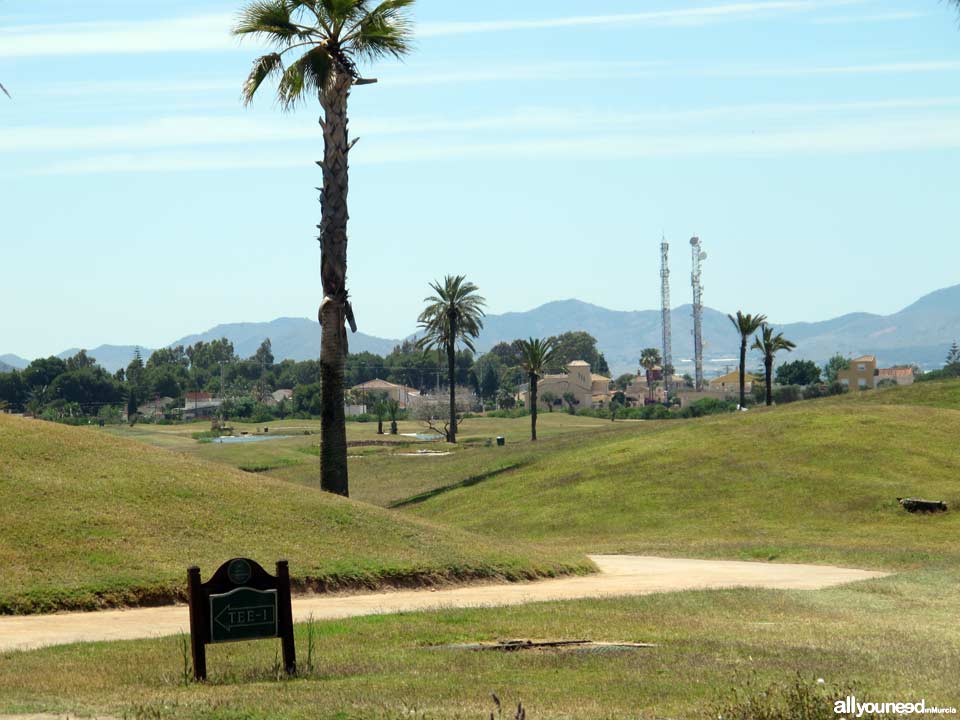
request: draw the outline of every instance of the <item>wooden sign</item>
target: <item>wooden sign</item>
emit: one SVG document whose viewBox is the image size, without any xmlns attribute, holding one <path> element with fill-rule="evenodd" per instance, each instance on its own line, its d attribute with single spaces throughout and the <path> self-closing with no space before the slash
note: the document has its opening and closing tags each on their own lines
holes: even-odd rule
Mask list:
<svg viewBox="0 0 960 720">
<path fill-rule="evenodd" d="M 206 680 L 206 645 L 211 644 L 260 639 L 281 638 L 285 671 L 295 675 L 296 665 L 288 563 L 284 559 L 276 563 L 277 574 L 273 577 L 255 561 L 244 558 L 235 558 L 223 564 L 206 583 L 201 582 L 200 569 L 196 566 L 188 568 L 188 595 L 194 676 L 197 681 Z"/>
</svg>

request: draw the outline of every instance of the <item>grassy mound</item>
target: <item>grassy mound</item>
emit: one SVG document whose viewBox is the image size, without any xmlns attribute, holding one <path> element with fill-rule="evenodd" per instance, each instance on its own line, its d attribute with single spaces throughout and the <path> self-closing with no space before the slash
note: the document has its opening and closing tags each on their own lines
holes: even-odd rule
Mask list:
<svg viewBox="0 0 960 720">
<path fill-rule="evenodd" d="M 276 559 L 287 558 L 297 585 L 317 589 L 421 584 L 484 578 L 521 579 L 589 570 L 591 564 L 580 556 L 482 538 L 263 476 L 255 475 L 97 432 L 0 415 L 0 582 L 0 613 L 18 613 L 174 602 L 183 596 L 186 567 L 197 563 L 206 577 L 223 561 L 234 556 L 250 556 L 270 568 Z"/>
<path fill-rule="evenodd" d="M 954 541 L 960 528 L 960 456 L 956 451 L 960 412 L 922 405 L 936 402 L 925 386 L 900 392 L 878 392 L 868 400 L 847 402 L 823 401 L 687 422 L 649 423 L 583 439 L 575 445 L 559 446 L 516 471 L 494 477 L 478 485 L 440 494 L 410 508 L 409 512 L 465 529 L 580 550 L 839 563 L 866 567 L 899 568 L 941 561 L 960 562 L 960 549 Z M 944 515 L 918 516 L 904 512 L 895 498 L 916 495 L 949 502 L 952 511 Z M 882 397 L 902 400 L 897 406 L 879 403 Z M 504 522 L 502 508 L 510 508 L 509 520 Z"/>
<path fill-rule="evenodd" d="M 947 409 L 960 410 L 960 380 L 951 379 L 937 381 L 916 383 L 910 386 L 896 387 L 871 391 L 849 393 L 837 399 L 838 401 L 866 405 L 910 405 L 932 407 Z"/>
</svg>

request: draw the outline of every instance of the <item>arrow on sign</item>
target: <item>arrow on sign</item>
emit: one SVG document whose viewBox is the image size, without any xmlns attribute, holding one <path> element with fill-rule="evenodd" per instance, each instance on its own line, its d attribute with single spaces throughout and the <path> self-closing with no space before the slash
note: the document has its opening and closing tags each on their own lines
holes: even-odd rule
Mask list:
<svg viewBox="0 0 960 720">
<path fill-rule="evenodd" d="M 227 605 L 213 620 L 229 633 L 235 629 L 265 625 L 274 625 L 275 621 L 273 615 L 274 605 L 246 606 L 235 608 L 231 605 Z"/>
</svg>

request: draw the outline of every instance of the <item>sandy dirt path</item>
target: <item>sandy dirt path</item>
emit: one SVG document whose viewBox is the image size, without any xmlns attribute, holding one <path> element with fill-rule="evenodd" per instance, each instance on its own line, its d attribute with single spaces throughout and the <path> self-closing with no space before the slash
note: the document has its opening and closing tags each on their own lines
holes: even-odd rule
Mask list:
<svg viewBox="0 0 960 720">
<path fill-rule="evenodd" d="M 682 590 L 740 587 L 810 590 L 880 577 L 885 573 L 825 566 L 600 555 L 591 557 L 600 570 L 599 574 L 526 583 L 466 586 L 436 590 L 406 590 L 357 595 L 312 595 L 295 597 L 293 603 L 295 621 L 336 619 L 367 615 L 454 608 L 505 606 L 545 601 L 639 595 Z M 79 642 L 124 640 L 173 635 L 189 629 L 186 605 L 164 607 L 34 616 L 0 617 L 0 651 L 19 650 Z"/>
</svg>

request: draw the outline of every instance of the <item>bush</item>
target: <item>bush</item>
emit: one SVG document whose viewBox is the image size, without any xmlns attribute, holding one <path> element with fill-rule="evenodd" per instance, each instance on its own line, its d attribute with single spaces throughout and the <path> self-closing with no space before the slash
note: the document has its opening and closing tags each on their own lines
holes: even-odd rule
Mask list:
<svg viewBox="0 0 960 720">
<path fill-rule="evenodd" d="M 273 409 L 263 404 L 258 403 L 253 408 L 250 417 L 252 422 L 258 424 L 267 423 L 277 419 L 277 416 Z"/>
<path fill-rule="evenodd" d="M 829 386 L 822 384 L 812 384 L 803 389 L 803 399 L 810 400 L 825 397 L 830 394 L 830 390 Z"/>
<path fill-rule="evenodd" d="M 642 417 L 647 420 L 666 420 L 673 419 L 676 417 L 672 411 L 664 405 L 658 404 L 648 405 L 643 408 Z"/>
<path fill-rule="evenodd" d="M 833 396 L 841 395 L 846 393 L 849 391 L 847 387 L 843 385 L 840 381 L 835 381 L 828 386 L 830 395 Z"/>
<path fill-rule="evenodd" d="M 684 417 L 702 417 L 711 415 L 731 413 L 736 411 L 737 407 L 737 403 L 732 401 L 721 400 L 714 398 L 704 398 L 693 403 L 682 411 Z"/>
<path fill-rule="evenodd" d="M 786 404 L 798 401 L 803 397 L 802 388 L 796 385 L 786 385 L 788 386 L 779 387 L 774 390 L 773 399 L 776 404 Z"/>
<path fill-rule="evenodd" d="M 765 383 L 755 382 L 752 386 L 750 397 L 754 404 L 761 405 L 766 403 L 766 388 Z"/>
<path fill-rule="evenodd" d="M 515 419 L 529 416 L 529 411 L 523 408 L 507 410 L 496 410 L 486 413 L 486 417 L 489 417 L 505 419 Z"/>
</svg>

